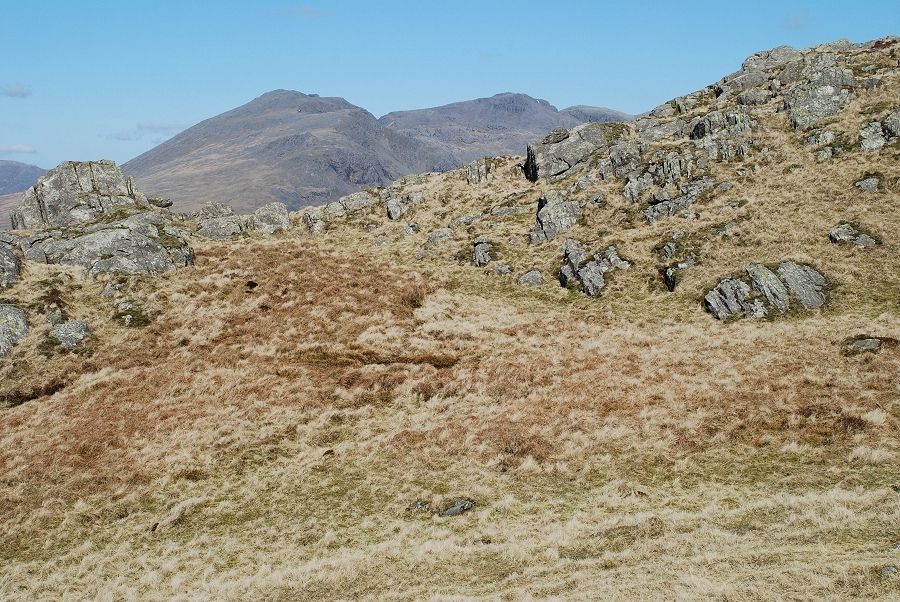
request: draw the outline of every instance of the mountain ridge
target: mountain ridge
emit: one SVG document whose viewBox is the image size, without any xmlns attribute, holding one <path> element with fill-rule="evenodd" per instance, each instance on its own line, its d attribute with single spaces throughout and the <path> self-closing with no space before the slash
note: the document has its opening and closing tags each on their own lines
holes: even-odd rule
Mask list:
<svg viewBox="0 0 900 602">
<path fill-rule="evenodd" d="M 559 111 L 547 101 L 516 93 L 507 93 L 425 109 L 391 112 L 379 118 L 341 97 L 328 97 L 280 89 L 265 93 L 247 103 L 196 124 L 167 141 L 123 164 L 123 170 L 134 177 L 149 194 L 171 197 L 179 208 L 190 209 L 206 201 L 226 201 L 241 209 L 251 210 L 269 201 L 282 201 L 293 209 L 325 202 L 368 186 L 384 185 L 400 176 L 412 173 L 450 170 L 484 155 L 522 154 L 529 139 L 555 127 L 571 127 L 583 121 L 631 118 L 626 114 L 598 107 L 573 107 Z"/>
</svg>

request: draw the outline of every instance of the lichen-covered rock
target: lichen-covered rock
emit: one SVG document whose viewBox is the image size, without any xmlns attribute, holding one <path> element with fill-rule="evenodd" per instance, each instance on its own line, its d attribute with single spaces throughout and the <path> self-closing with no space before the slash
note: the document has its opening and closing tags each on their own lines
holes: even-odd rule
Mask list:
<svg viewBox="0 0 900 602">
<path fill-rule="evenodd" d="M 18 281 L 20 276 L 20 263 L 18 258 L 11 248 L 3 244 L 0 244 L 0 288 L 5 288 Z"/>
<path fill-rule="evenodd" d="M 27 317 L 24 311 L 17 307 L 7 304 L 0 304 L 0 357 L 4 356 L 17 344 L 27 336 L 28 332 L 28 324 Z"/>
<path fill-rule="evenodd" d="M 748 317 L 764 317 L 767 313 L 759 299 L 750 298 L 751 286 L 738 278 L 725 278 L 717 284 L 715 288 L 708 292 L 704 298 L 704 306 L 709 313 L 719 320 L 723 320 L 742 315 Z"/>
<path fill-rule="evenodd" d="M 860 148 L 864 151 L 869 152 L 881 149 L 887 142 L 881 123 L 876 121 L 872 121 L 860 130 Z"/>
<path fill-rule="evenodd" d="M 823 119 L 834 115 L 852 99 L 852 95 L 848 90 L 830 85 L 807 85 L 798 87 L 785 95 L 784 105 L 788 111 L 790 122 L 795 129 L 806 130 Z"/>
<path fill-rule="evenodd" d="M 530 243 L 534 245 L 551 240 L 564 233 L 576 225 L 583 212 L 579 202 L 566 200 L 565 194 L 560 191 L 551 191 L 546 193 L 539 199 L 535 225 L 529 236 Z"/>
<path fill-rule="evenodd" d="M 747 266 L 745 270 L 750 279 L 753 289 L 764 296 L 769 305 L 773 306 L 781 312 L 787 311 L 790 305 L 788 291 L 784 285 L 773 272 L 765 266 L 761 264 L 754 263 Z"/>
<path fill-rule="evenodd" d="M 855 181 L 855 186 L 859 189 L 864 192 L 877 192 L 880 186 L 880 179 L 875 176 L 870 176 L 856 182 Z"/>
<path fill-rule="evenodd" d="M 227 240 L 239 234 L 243 231 L 243 221 L 241 217 L 236 215 L 217 217 L 201 220 L 196 234 L 201 237 L 217 240 Z"/>
<path fill-rule="evenodd" d="M 186 239 L 177 229 L 170 228 L 162 215 L 153 211 L 145 211 L 121 220 L 88 224 L 64 231 L 50 231 L 22 242 L 27 260 L 44 263 L 74 265 L 86 268 L 89 276 L 106 273 L 154 274 L 193 264 L 194 254 Z"/>
<path fill-rule="evenodd" d="M 900 137 L 900 110 L 895 110 L 884 119 L 882 123 L 882 127 L 885 134 L 891 138 L 895 138 Z"/>
<path fill-rule="evenodd" d="M 12 229 L 42 229 L 89 221 L 118 207 L 129 207 L 148 208 L 149 204 L 145 196 L 138 191 L 132 178 L 124 176 L 114 161 L 95 161 L 83 162 L 65 161 L 42 176 L 37 183 L 25 192 L 21 201 L 11 215 Z"/>
<path fill-rule="evenodd" d="M 684 260 L 674 263 L 661 269 L 661 274 L 666 288 L 671 292 L 675 290 L 681 278 L 681 273 L 696 264 L 696 259 L 693 253 L 688 253 Z"/>
<path fill-rule="evenodd" d="M 543 139 L 533 142 L 527 146 L 527 157 L 524 168 L 526 176 L 532 181 L 540 179 L 556 179 L 574 169 L 580 169 L 591 155 L 608 148 L 607 125 L 599 123 L 587 123 L 568 130 L 555 130 Z"/>
<path fill-rule="evenodd" d="M 53 336 L 63 348 L 69 350 L 74 349 L 89 335 L 89 328 L 86 322 L 78 321 L 73 322 L 67 322 L 55 325 L 51 331 L 51 336 Z"/>
<path fill-rule="evenodd" d="M 826 283 L 824 276 L 812 267 L 805 265 L 801 265 L 791 261 L 785 261 L 779 265 L 777 272 L 786 285 L 792 296 L 806 309 L 818 308 L 825 304 L 826 298 L 824 290 Z"/>
<path fill-rule="evenodd" d="M 529 270 L 520 276 L 517 282 L 519 286 L 542 286 L 545 281 L 539 270 Z"/>
<path fill-rule="evenodd" d="M 791 307 L 790 299 L 796 300 L 805 310 L 821 307 L 826 302 L 825 289 L 826 281 L 823 275 L 810 266 L 796 263 L 792 261 L 785 261 L 780 263 L 775 272 L 760 264 L 750 264 L 745 270 L 746 277 L 728 277 L 720 281 L 704 298 L 704 308 L 718 319 L 723 320 L 736 316 L 761 317 L 768 315 L 771 308 L 784 313 Z"/>
<path fill-rule="evenodd" d="M 704 192 L 713 187 L 715 180 L 710 177 L 703 177 L 679 185 L 679 196 L 671 199 L 664 197 L 668 195 L 658 197 L 655 202 L 643 210 L 644 217 L 648 223 L 653 223 L 661 219 L 675 216 L 680 214 L 690 217 L 689 212 L 694 202 L 698 200 Z"/>
<path fill-rule="evenodd" d="M 218 202 L 209 201 L 205 203 L 192 215 L 200 221 L 216 218 L 232 216 L 234 215 L 234 211 L 231 206 Z"/>
<path fill-rule="evenodd" d="M 355 212 L 378 203 L 379 199 L 368 191 L 360 191 L 340 198 L 338 201 L 343 207 L 346 212 Z"/>
<path fill-rule="evenodd" d="M 563 264 L 558 275 L 561 286 L 566 287 L 578 283 L 577 272 L 582 263 L 587 259 L 587 255 L 582 244 L 578 240 L 572 239 L 567 239 L 562 246 L 563 258 Z"/>
<path fill-rule="evenodd" d="M 288 210 L 285 204 L 278 202 L 272 202 L 258 208 L 249 219 L 247 225 L 248 229 L 265 234 L 269 234 L 290 229 L 290 219 Z"/>
<path fill-rule="evenodd" d="M 829 233 L 829 238 L 832 243 L 841 244 L 852 244 L 864 248 L 876 246 L 877 242 L 871 235 L 858 231 L 850 223 L 843 223 L 832 229 Z"/>
<path fill-rule="evenodd" d="M 426 240 L 426 247 L 434 246 L 452 237 L 453 235 L 453 230 L 449 228 L 440 228 L 430 233 Z"/>
<path fill-rule="evenodd" d="M 581 243 L 573 239 L 569 239 L 563 246 L 564 259 L 559 274 L 560 285 L 567 287 L 574 284 L 580 285 L 580 291 L 590 296 L 598 296 L 606 285 L 606 274 L 612 270 L 629 268 L 631 264 L 620 257 L 615 246 L 609 246 L 601 253 L 597 253 L 585 261 L 586 254 Z"/>
</svg>

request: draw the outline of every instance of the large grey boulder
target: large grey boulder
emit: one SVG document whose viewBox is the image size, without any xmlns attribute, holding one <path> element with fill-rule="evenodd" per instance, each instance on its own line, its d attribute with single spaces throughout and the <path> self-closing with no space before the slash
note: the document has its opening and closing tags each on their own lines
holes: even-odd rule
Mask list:
<svg viewBox="0 0 900 602">
<path fill-rule="evenodd" d="M 230 216 L 234 215 L 234 209 L 230 206 L 219 202 L 209 201 L 201 206 L 193 215 L 200 221 L 210 219 Z"/>
<path fill-rule="evenodd" d="M 810 266 L 797 264 L 791 261 L 787 261 L 780 264 L 777 271 L 793 297 L 797 299 L 804 308 L 809 309 L 821 307 L 826 301 L 825 290 L 826 280 L 822 274 Z"/>
<path fill-rule="evenodd" d="M 350 213 L 355 212 L 378 203 L 379 198 L 369 192 L 364 190 L 340 198 L 338 201 L 343 207 L 345 211 Z"/>
<path fill-rule="evenodd" d="M 576 225 L 582 213 L 581 205 L 576 201 L 568 201 L 565 194 L 560 191 L 548 191 L 539 199 L 535 225 L 530 233 L 529 238 L 531 244 L 539 244 L 553 239 L 569 230 Z"/>
<path fill-rule="evenodd" d="M 791 124 L 795 129 L 802 130 L 808 129 L 820 121 L 837 113 L 852 99 L 852 95 L 847 89 L 837 88 L 831 85 L 805 85 L 797 88 L 785 94 L 784 106 L 787 110 Z"/>
<path fill-rule="evenodd" d="M 89 328 L 86 322 L 78 321 L 73 322 L 67 322 L 55 325 L 51 330 L 51 334 L 59 343 L 63 348 L 69 350 L 74 349 L 89 335 Z"/>
<path fill-rule="evenodd" d="M 236 215 L 217 217 L 201 220 L 196 234 L 201 237 L 216 240 L 226 240 L 240 234 L 243 230 L 243 221 L 241 217 Z"/>
<path fill-rule="evenodd" d="M 746 71 L 753 70 L 771 70 L 784 64 L 802 57 L 802 53 L 790 46 L 784 45 L 765 51 L 758 52 L 752 55 L 745 60 L 742 65 L 742 69 Z"/>
<path fill-rule="evenodd" d="M 86 268 L 89 276 L 105 273 L 154 274 L 193 264 L 195 254 L 189 245 L 184 232 L 168 223 L 162 215 L 153 211 L 145 211 L 121 220 L 88 224 L 75 229 L 49 231 L 39 236 L 23 240 L 20 244 L 25 249 L 25 259 L 42 263 L 74 265 Z"/>
<path fill-rule="evenodd" d="M 0 357 L 4 356 L 17 344 L 27 336 L 28 332 L 28 324 L 27 317 L 24 311 L 17 307 L 7 304 L 0 304 Z"/>
<path fill-rule="evenodd" d="M 788 310 L 790 305 L 788 292 L 786 287 L 771 270 L 762 264 L 755 263 L 747 266 L 745 271 L 749 277 L 754 289 L 765 297 L 766 301 L 780 311 L 784 312 Z"/>
<path fill-rule="evenodd" d="M 526 161 L 524 167 L 526 177 L 533 182 L 539 179 L 557 179 L 571 170 L 582 168 L 592 154 L 608 149 L 607 126 L 600 123 L 587 123 L 568 130 L 561 129 L 555 130 L 545 137 L 528 145 Z"/>
<path fill-rule="evenodd" d="M 18 281 L 20 276 L 20 263 L 18 258 L 11 248 L 3 244 L 0 244 L 0 288 L 5 288 Z"/>
<path fill-rule="evenodd" d="M 290 229 L 290 219 L 288 209 L 284 203 L 276 202 L 272 202 L 258 208 L 249 219 L 246 226 L 251 230 L 265 234 L 269 234 Z"/>
<path fill-rule="evenodd" d="M 825 291 L 826 281 L 823 275 L 810 266 L 790 261 L 783 261 L 774 272 L 761 264 L 751 264 L 745 268 L 745 277 L 730 276 L 723 279 L 704 296 L 704 308 L 720 321 L 735 317 L 765 317 L 773 309 L 783 313 L 790 308 L 790 299 L 796 300 L 805 310 L 821 307 L 826 301 Z"/>
<path fill-rule="evenodd" d="M 534 269 L 526 272 L 520 276 L 517 282 L 519 286 L 542 286 L 545 281 L 539 270 Z"/>
<path fill-rule="evenodd" d="M 148 208 L 149 204 L 145 196 L 138 191 L 132 178 L 124 176 L 114 161 L 103 161 L 82 162 L 65 161 L 40 178 L 37 183 L 25 192 L 21 201 L 11 215 L 12 229 L 42 229 L 89 221 L 118 207 L 131 207 Z"/>
</svg>

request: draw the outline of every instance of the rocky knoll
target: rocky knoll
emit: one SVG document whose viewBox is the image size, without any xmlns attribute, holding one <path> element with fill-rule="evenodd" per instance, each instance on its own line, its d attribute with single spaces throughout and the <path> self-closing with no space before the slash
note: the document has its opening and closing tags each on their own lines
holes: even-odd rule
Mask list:
<svg viewBox="0 0 900 602">
<path fill-rule="evenodd" d="M 133 179 L 125 177 L 113 161 L 75 162 L 67 160 L 40 178 L 37 183 L 26 191 L 23 198 L 11 215 L 12 229 L 39 229 L 63 226 L 73 223 L 89 221 L 102 213 L 107 213 L 117 207 L 149 207 L 146 197 L 137 190 Z"/>
<path fill-rule="evenodd" d="M 188 243 L 188 233 L 176 225 L 172 215 L 152 209 L 145 196 L 136 189 L 133 179 L 125 177 L 113 161 L 64 162 L 44 176 L 24 194 L 12 217 L 13 231 L 3 234 L 6 259 L 17 248 L 26 260 L 40 263 L 73 265 L 86 268 L 90 277 L 101 273 L 157 273 L 193 263 L 194 254 Z"/>
</svg>

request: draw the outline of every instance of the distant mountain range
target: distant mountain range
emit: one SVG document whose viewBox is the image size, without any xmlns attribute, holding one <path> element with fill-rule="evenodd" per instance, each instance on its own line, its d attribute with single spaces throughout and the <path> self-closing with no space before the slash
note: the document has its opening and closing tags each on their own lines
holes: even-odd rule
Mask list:
<svg viewBox="0 0 900 602">
<path fill-rule="evenodd" d="M 22 192 L 26 190 L 36 182 L 39 177 L 45 173 L 45 170 L 39 167 L 15 161 L 0 160 L 0 196 L 5 195 Z"/>
<path fill-rule="evenodd" d="M 618 121 L 631 119 L 630 115 L 604 108 L 579 106 L 560 111 L 547 102 L 522 94 L 509 93 L 427 109 L 394 112 L 377 119 L 369 112 L 341 98 L 309 95 L 294 91 L 276 90 L 265 94 L 247 104 L 197 124 L 123 165 L 124 172 L 135 177 L 144 193 L 172 198 L 177 209 L 187 210 L 209 200 L 225 202 L 244 212 L 268 202 L 281 201 L 293 208 L 322 203 L 368 186 L 383 185 L 409 173 L 450 170 L 484 155 L 524 154 L 527 142 L 557 127 L 570 127 L 588 121 Z"/>
</svg>

